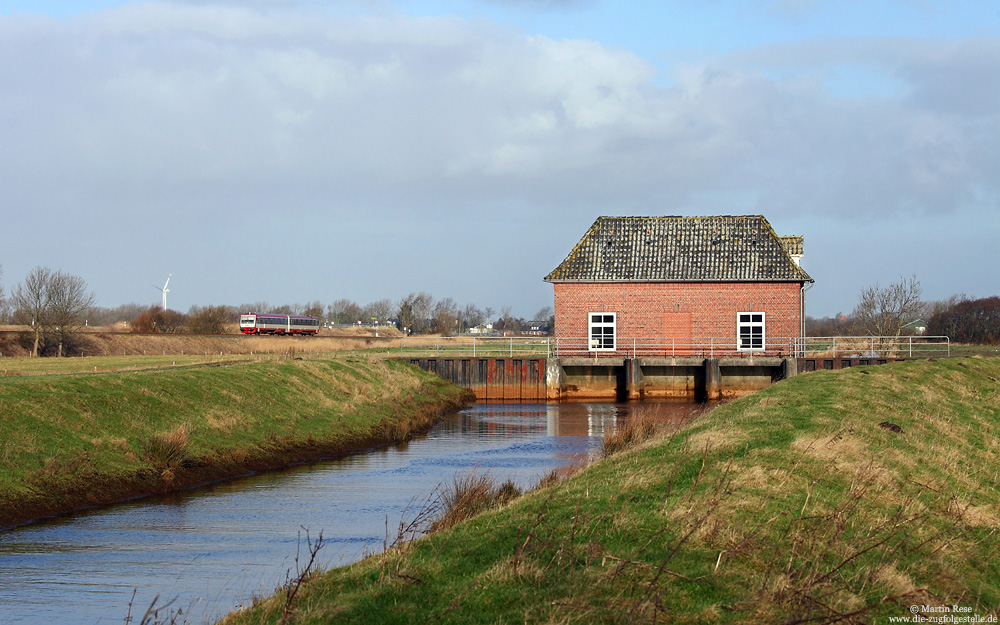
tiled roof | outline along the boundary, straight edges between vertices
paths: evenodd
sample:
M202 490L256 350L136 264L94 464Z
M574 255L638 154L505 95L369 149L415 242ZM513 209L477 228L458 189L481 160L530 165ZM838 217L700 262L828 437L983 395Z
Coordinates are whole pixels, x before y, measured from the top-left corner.
M599 217L562 263L543 279L548 282L691 281L733 281L742 282L777 281L813 282L812 278L792 261L788 247L802 251L802 239L798 236L797 247L777 236L763 216L735 216L689 217L666 216L662 217Z

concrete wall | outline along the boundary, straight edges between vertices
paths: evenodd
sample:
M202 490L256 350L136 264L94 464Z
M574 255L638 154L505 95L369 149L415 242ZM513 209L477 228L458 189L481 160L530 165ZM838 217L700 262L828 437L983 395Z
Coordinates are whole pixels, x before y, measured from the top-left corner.
M766 387L778 380L796 374L796 360L787 358L723 359L683 358L598 359L586 358L546 359L542 358L439 358L409 358L404 360L456 384L473 390L478 400L516 402L555 400L581 400L616 401L669 399L703 401L741 396Z
M668 399L704 401L741 396L766 387L778 380L795 374L797 370L794 359L772 357L750 359L656 358L623 359L603 358L598 360L587 358L550 359L546 367L550 374L547 383L549 399L574 400L647 400Z
M546 399L546 358L466 358L458 357L442 358L409 358L404 360L410 363L456 384L473 390L478 400L518 402L523 401L541 401Z

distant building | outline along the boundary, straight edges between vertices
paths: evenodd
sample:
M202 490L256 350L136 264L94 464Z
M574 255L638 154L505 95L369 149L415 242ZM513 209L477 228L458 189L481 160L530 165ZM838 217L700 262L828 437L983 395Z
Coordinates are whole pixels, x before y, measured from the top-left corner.
M522 333L522 334L534 336L541 336L549 334L549 320L534 320L526 323L526 328Z
M713 217L599 217L559 266L543 279L554 285L555 335L564 348L576 344L581 351L592 355L626 353L636 345L668 347L676 353L700 351L708 345L721 354L790 353L795 340L803 335L805 285L814 281L800 266L804 246L803 237L779 237L763 216L717 216Z

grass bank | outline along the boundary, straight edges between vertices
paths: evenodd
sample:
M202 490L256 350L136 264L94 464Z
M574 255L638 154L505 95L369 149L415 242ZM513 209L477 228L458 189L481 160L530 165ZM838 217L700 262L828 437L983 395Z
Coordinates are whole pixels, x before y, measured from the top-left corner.
M5 375L31 374L82 366L77 362L81 358L116 358L165 356L231 358L235 355L261 355L294 356L327 354L351 350L372 350L380 352L398 352L398 338L401 334L393 328L369 328L321 329L319 335L311 337L289 336L244 336L235 327L229 335L138 334L94 328L74 335L69 358L42 357L29 359L33 338L26 328L15 326L0 326L0 371Z
M354 357L335 360L290 360L197 366L119 373L0 378L0 528L42 516L197 484L324 456L353 451L407 438L412 432L428 428L441 414L469 400L465 391L398 361Z
M891 617L910 617L910 605L926 616L942 616L933 606L959 606L962 615L995 616L1000 605L1000 360L973 358L893 364L804 374L716 409L682 431L612 455L565 481L527 495L493 511L347 567L307 577L290 600L286 590L224 620L225 625L277 623L524 623L888 623Z

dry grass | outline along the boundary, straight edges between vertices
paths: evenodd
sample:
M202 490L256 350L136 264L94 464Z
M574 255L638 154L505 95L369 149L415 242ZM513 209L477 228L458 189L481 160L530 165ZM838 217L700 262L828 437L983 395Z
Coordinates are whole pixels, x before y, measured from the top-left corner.
M258 354L275 355L299 355L379 348L398 350L399 331L392 328L379 328L377 338L374 328L321 329L319 335L311 337L273 336L243 336L235 327L229 335L144 335L124 333L121 328L89 328L81 336L81 356L121 356L188 355L217 356ZM11 364L19 358L25 358L30 354L14 340L12 334L3 334L0 352L4 359L8 375L16 375L18 371L16 364ZM26 330L19 326L0 326L0 331L13 332Z
M190 464L190 456L189 452L191 427L187 423L183 423L168 432L156 434L146 439L142 447L148 459L157 467L165 471L174 471Z
M637 417L631 418L604 436L602 448L602 456L606 457L624 450L629 449L653 437L657 430L657 426L654 420L648 416L641 414Z
M450 485L439 491L439 511L429 527L432 532L446 529L488 510L496 509L521 495L521 491L513 481L509 479L498 485L488 472L472 472L454 476Z

